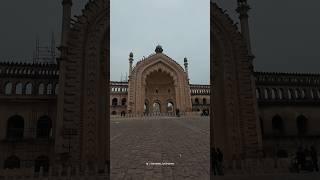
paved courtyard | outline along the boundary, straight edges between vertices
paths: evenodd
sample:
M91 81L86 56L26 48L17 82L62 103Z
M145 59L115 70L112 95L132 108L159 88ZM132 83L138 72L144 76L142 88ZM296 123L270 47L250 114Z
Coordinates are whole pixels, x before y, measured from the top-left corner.
M111 180L143 180L172 179L176 180L185 179L191 179L204 180L209 179L210 155L209 150L210 146L209 142L209 118L203 117L185 118L165 117L154 118L150 117L147 119L111 119Z

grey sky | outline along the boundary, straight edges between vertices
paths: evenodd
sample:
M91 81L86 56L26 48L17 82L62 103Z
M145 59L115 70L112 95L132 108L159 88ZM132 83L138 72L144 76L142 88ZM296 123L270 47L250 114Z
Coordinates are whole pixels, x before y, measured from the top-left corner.
M155 47L158 43L162 45L166 54L181 64L185 55L189 60L189 70L192 83L208 83L209 79L209 3L208 0L142 0L111 0L111 80L120 80L121 74L125 75L128 70L128 54L132 50L135 56L135 63L144 56L147 56L154 52ZM14 59L15 60L31 60L35 46L36 35L38 35L40 40L40 44L45 46L50 44L51 32L55 33L57 44L60 40L61 22L61 0L11 0L2 3L0 7L0 19L3 24L0 29L0 57L1 61ZM81 10L85 5L88 0L74 0L73 10L73 14L80 14Z
M165 53L181 64L184 57L188 57L190 65L190 75L192 83L206 83L209 78L209 52L209 27L208 7L209 0L112 0L111 5L111 61L112 80L120 80L121 72L125 75L128 70L128 53L133 50L135 57L135 61L154 52L154 48L158 43L162 45ZM302 1L296 0L267 0L258 1L248 0L252 8L250 12L250 21L253 50L256 56L255 63L256 70L263 71L285 71L308 72L319 72L320 62L319 54L320 30L320 22L315 18L320 17L318 9L320 2L313 0L306 0ZM57 45L60 39L61 19L61 0L12 0L3 2L0 7L0 20L2 24L0 30L0 61L13 59L20 60L31 59L35 45L36 34L38 34L42 45L50 44L51 32L55 33ZM217 0L222 7L227 8L233 19L237 20L237 16L234 11L236 4L236 0ZM87 0L74 0L73 13L79 15Z
M142 0L111 0L111 80L120 80L122 72L124 77L128 70L128 56L131 51L134 53L134 64L144 56L146 57L153 53L157 44L162 45L165 54L172 58L183 66L183 60L186 56L189 61L189 75L191 83L196 83L205 84L209 83L209 76L210 72L209 63L210 48L209 32L210 28L209 15L210 8L208 0Z
M1 24L0 33L0 60L5 61L13 59L17 61L31 60L35 49L36 36L38 36L40 41L40 45L45 46L50 45L51 34L54 32L57 45L60 41L61 21L62 10L61 5L61 0L11 0L9 1L1 2L0 11L0 20ZM74 0L73 14L79 14L81 9L83 8L87 0Z
M319 44L320 40L320 21L316 19L320 17L320 13L319 9L320 5L320 1L310 0L306 0L302 1L298 0L248 0L249 3L252 9L249 14L250 20L251 35L253 51L256 57L255 62L255 69L259 71L271 71L294 72L320 72L320 53L319 55L320 48ZM232 18L238 21L237 16L234 10L236 7L236 0L215 0L223 9L227 9Z

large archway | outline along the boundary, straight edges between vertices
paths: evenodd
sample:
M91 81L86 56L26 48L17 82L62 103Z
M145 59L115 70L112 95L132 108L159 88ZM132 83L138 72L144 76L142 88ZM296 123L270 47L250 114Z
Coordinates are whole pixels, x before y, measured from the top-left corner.
M167 112L167 100L170 99L174 102L175 102L176 96L175 90L174 81L173 77L168 73L164 72L160 69L160 70L152 72L153 73L148 74L146 78L145 89L145 99L149 102L154 102L153 104L153 112L156 113L163 113ZM157 107L156 110L154 107ZM154 105L159 104L156 106Z
M60 64L60 68L58 106L58 113L56 140L56 151L57 155L67 155L71 158L65 159L61 156L60 160L71 161L67 163L94 165L99 165L102 169L109 160L109 107L109 88L108 88L110 73L110 65L109 56L110 52L109 37L110 32L109 21L110 14L109 1L105 0L94 0L88 2L83 11L82 15L78 17L67 34L67 43L62 48Z
M211 147L221 148L224 153L226 162L237 159L257 157L258 151L262 148L261 139L261 135L258 127L257 104L255 97L255 88L251 60L248 54L244 40L236 27L232 24L232 20L227 17L217 5L211 2L211 33L211 71L210 78L212 95L210 99L211 107L211 134Z
M160 51L156 53L143 60L138 62L136 66L133 70L131 76L129 77L128 106L128 112L139 115L146 112L146 107L151 113L152 106L154 101L159 100L161 107L161 112L167 112L167 106L168 100L171 100L174 105L174 108L180 110L180 112L189 112L192 110L191 101L190 89L188 80L187 75L182 67L176 62ZM145 102L149 102L148 106L146 106Z

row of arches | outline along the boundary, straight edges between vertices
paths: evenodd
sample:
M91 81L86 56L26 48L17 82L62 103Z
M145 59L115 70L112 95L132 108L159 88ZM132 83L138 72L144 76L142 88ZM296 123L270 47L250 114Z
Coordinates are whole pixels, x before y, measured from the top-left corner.
M35 90L38 95L53 95L53 94L57 95L58 93L58 84L48 83L49 84L41 83L35 87L33 83L29 82L25 84L19 82L15 84L14 84L11 82L7 82L5 85L4 90L4 94L7 95L15 94L16 95L31 95L36 93L34 92Z
M7 124L6 138L10 140L13 139L21 139L24 137L25 125L25 121L23 117L19 115L14 115L9 118ZM37 124L35 133L37 138L48 138L51 136L52 132L52 120L47 116L42 116L37 120Z
M280 115L274 115L272 119L272 131L274 135L284 135L285 133L285 123L283 119ZM308 119L303 115L298 115L296 119L296 126L298 135L303 135L307 134L308 130ZM261 118L260 117L260 121L262 133L264 133L263 122Z
M200 105L201 104L199 98L195 98L193 102L193 104L198 105ZM202 101L202 105L208 105L208 101L207 98L203 98Z
M191 89L191 93L194 94L210 94L210 89Z
M274 83L276 82L285 83L289 82L290 83L300 83L319 84L320 82L320 81L319 77L316 77L311 75L306 77L307 76L301 77L291 77L279 75L275 76L265 75L259 75L262 73L258 72L257 73L257 81L262 82L270 82Z
M128 88L126 87L112 87L111 90L111 92L128 92Z
M39 70L22 68L8 68L3 71L7 74L14 75L36 75L34 74L43 75L59 75L59 71L58 70L54 70L50 69L51 70L41 69Z
M290 99L288 100L295 99L320 99L320 89L311 89L305 90L307 89L293 88L286 89L280 88L258 88L257 87L256 92L257 99Z
M160 101L159 100L155 101L151 104L146 99L144 106L144 112L145 114L152 113L156 113L154 114L161 113L165 113L163 112L169 113L173 113L175 112L175 108L174 104L171 100L167 100L166 103L163 104L164 108L163 110L162 105Z
M38 157L34 160L34 168L35 172L39 172L41 167L43 168L43 172L48 172L49 170L49 166L50 162L48 157L43 155ZM21 161L19 157L15 155L13 155L5 159L3 167L5 169L16 169L21 168Z
M126 98L122 98L120 103L118 99L119 98L113 98L112 100L112 104L110 105L115 106L117 106L122 105L120 106L125 106L127 102L127 99Z

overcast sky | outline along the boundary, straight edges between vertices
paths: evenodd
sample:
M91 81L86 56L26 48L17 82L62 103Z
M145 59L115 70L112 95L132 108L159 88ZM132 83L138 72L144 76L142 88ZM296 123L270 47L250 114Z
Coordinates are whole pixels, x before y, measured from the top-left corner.
M189 61L189 75L191 83L197 83L204 84L209 83L209 76L210 72L209 65L210 37L209 32L210 28L209 15L210 8L208 0L126 0L111 0L111 80L120 80L122 72L124 77L128 70L128 57L131 50L134 55L134 64L144 56L146 57L155 52L155 47L159 44L164 48L163 52L183 66L183 60L186 56Z
M320 22L318 19L320 16L319 6L320 8L320 1L312 0L248 0L249 3L252 9L251 10L249 16L253 52L256 56L255 63L255 69L258 71L275 71L298 72L320 72L320 48L319 44L320 40ZM214 0L229 13L234 20L239 21L235 12L236 4L236 0Z
M207 83L209 78L209 0L112 0L111 5L111 64L112 80L120 80L121 72L125 75L128 70L128 55L131 50L135 54L135 63L140 59L153 53L156 45L161 44L166 54L181 64L185 55L189 60L190 79L192 83ZM248 0L252 8L250 12L250 23L253 51L256 57L255 62L255 69L259 71L319 72L320 62L319 51L320 33L320 23L317 19L320 15L320 1L310 0L267 0L258 1ZM55 35L57 44L60 40L61 22L61 0L12 0L2 2L0 8L0 19L1 23L0 34L0 61L13 59L18 60L32 59L37 34L42 45L49 45L52 31ZM216 0L237 22L237 16L234 10L236 6L236 0ZM79 15L87 0L74 0L73 13Z

